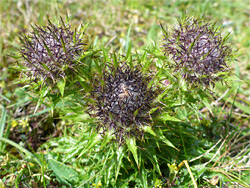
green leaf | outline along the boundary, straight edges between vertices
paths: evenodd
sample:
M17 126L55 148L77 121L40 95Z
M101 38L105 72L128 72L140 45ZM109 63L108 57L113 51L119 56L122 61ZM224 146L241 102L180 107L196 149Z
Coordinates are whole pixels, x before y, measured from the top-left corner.
M65 43L62 37L60 38L63 49L63 51L67 54L66 44Z
M2 104L2 112L0 122L0 138L3 137L4 129L6 121L7 115L7 113L5 108Z
M48 87L43 87L40 92L40 96L38 102L34 111L34 115L38 109L45 99L45 98L50 92L50 88Z
M73 41L75 45L76 43L76 33L77 35L76 27L73 34Z
M0 138L2 138L4 133L4 130L6 122L7 114L6 110L4 106L2 106L2 112L0 120ZM0 142L0 150L2 150L2 142Z
M138 108L134 113L134 117L136 117L138 115L140 108Z
M166 90L160 94L156 97L155 102L159 102L168 92L169 94L169 90Z
M168 35L167 29L164 28L160 22L160 26L162 30L163 34L167 39Z
M94 51L84 52L84 54L80 57L79 61L84 62L82 63L86 64L84 63L85 59L89 58L93 58L94 60L93 56L99 52L103 50L98 50Z
M136 141L135 137L131 137L127 139L126 142L127 145L129 150L132 152L134 159L139 169L138 155L137 150Z
M108 147L107 146L114 137L114 136L111 132L107 132L107 135L106 133L103 139L102 138L102 142L100 148L101 149Z
M99 134L93 133L92 135L91 133L90 139L89 137L88 143L86 147L87 148L84 148L82 152L79 154L78 158L79 158L87 152L88 152L100 142L100 138Z
M65 183L63 184L71 185L71 183L78 181L78 173L72 168L64 164L53 159L49 159L49 162L48 167L53 171L55 175L58 179L60 183Z
M43 110L36 113L34 112L33 114L25 116L21 116L21 117L15 119L15 120L19 120L27 118L29 118L41 115L42 114L49 112L51 109L52 108L47 108Z
M235 101L231 98L229 98L228 101L233 104L238 108L240 109L247 114L250 114L250 109L249 104L245 105L244 106L244 102L243 104L237 101ZM246 103L247 103L247 101L243 101ZM241 100L242 102L242 99L238 99Z
M152 108L149 112L149 114L152 114L160 108L158 107L154 107L156 108Z
M130 37L131 28L132 26L132 21L131 24L129 26L128 31L126 37L125 49L126 51L130 51L129 48L131 48Z
M103 58L103 63L109 62L109 59L108 54L105 48L102 46Z
M149 126L145 126L144 128L143 126L144 131L149 133L154 136L156 136L156 133L151 129L153 128Z
M95 66L97 70L99 75L102 75L103 73L103 69L99 64L98 60L94 60Z
M62 98L64 94L65 84L66 86L66 80L63 78L59 80L58 79L57 86L59 88Z
M62 17L60 15L60 20L62 24L62 25L64 28L65 29L67 28L65 23L64 22ZM66 30L66 31L67 31L68 30Z
M161 130L159 130L159 139L166 144L166 145L176 149L177 150L178 150L168 139L164 136Z
M203 103L207 108L212 115L213 115L211 104L211 101L207 101L209 100L207 98L203 98L202 101Z
M117 58L115 53L113 53L113 57L112 55L113 59L114 67L117 68L119 64L118 63Z
M165 123L167 121L181 122L181 120L173 116L171 116L167 113L164 113L160 115L156 118L159 120L163 121Z
M0 93L0 97L5 100L9 103L11 102L8 98L1 94Z
M231 33L230 32L228 33L227 34L225 37L223 37L222 45L224 45L224 44L229 38Z
M80 26L79 24L78 31L79 32L81 33L79 37L79 38L83 38L83 36L85 33L85 31L90 23L86 23L83 27L82 24Z
M131 52L132 46L130 42L129 44L126 55L125 59L129 62L131 67L132 67L132 57Z
M0 140L5 142L11 145L27 155L27 156L31 156L29 157L35 161L35 162L41 166L42 166L42 164L40 160L33 154L29 151L18 144L14 142L11 140L5 138L1 138L0 136Z
M80 76L78 76L78 80L81 85L82 86L84 90L89 91L93 90L92 89L92 88L85 80L85 79Z
M152 148L147 148L146 153L147 153L147 157L153 165L154 170L156 170L160 175L162 174L160 169L157 157L155 153Z
M51 51L43 39L42 42L43 44L46 49L46 51L47 51L49 56L54 60L54 58L52 57L54 57ZM43 67L47 70L48 69L47 66Z
M122 163L122 159L123 159L125 153L123 147L119 147L116 153L117 155L117 159L115 171L115 181L116 181L119 174L120 168Z
M144 188L148 187L147 174L147 172L145 168L142 168L141 170L140 179L142 184Z

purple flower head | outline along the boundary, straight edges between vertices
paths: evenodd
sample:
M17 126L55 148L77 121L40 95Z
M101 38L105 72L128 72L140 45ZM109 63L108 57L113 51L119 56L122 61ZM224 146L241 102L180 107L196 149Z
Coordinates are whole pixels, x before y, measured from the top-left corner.
M222 38L221 33L214 26L214 24L207 23L202 19L186 18L179 21L178 26L170 33L165 33L165 37L164 50L165 54L170 56L174 63L173 68L174 66L175 71L180 72L183 78L192 84L197 85L202 85L206 87L211 84L214 85L214 82L218 80L222 80L222 72L228 71L229 69L226 63L228 59L230 59L232 55L232 49L227 45L225 43L228 37Z
M94 83L94 89L91 94L96 103L93 106L95 113L94 115L99 118L99 125L98 130L102 129L104 132L108 130L113 130L116 137L119 141L123 141L124 135L138 135L138 133L141 133L140 129L143 122L147 121L149 117L148 111L152 108L153 99L155 98L156 94L152 87L147 87L151 79L150 75L143 75L138 66L132 68L126 63L122 63L116 68L112 65L106 68L103 75L103 80L102 84L97 78Z
M64 71L68 68L73 68L76 64L75 60L77 56L83 52L83 46L85 45L79 34L71 30L70 25L65 25L64 23L60 26L53 24L49 21L48 25L44 26L37 26L33 27L33 31L27 36L23 36L20 38L22 45L20 52L22 56L25 60L23 63L27 68L26 75L34 80L43 80L47 82L48 78L56 82L58 78L63 78L66 76Z

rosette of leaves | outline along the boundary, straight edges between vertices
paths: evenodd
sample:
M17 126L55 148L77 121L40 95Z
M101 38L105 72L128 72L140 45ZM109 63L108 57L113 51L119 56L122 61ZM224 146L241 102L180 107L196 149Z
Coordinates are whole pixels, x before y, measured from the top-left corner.
M106 131L112 131L116 138L120 143L124 140L125 136L134 136L143 137L142 125L149 122L149 111L153 106L154 101L157 92L155 87L151 86L152 75L146 75L142 73L138 65L133 67L129 66L126 62L120 62L118 66L112 65L107 65L103 72L102 79L97 78L94 80L93 89L91 93L92 99L94 99L94 102L90 109L95 113L90 113L95 116L99 121L97 129L100 133L105 135Z
M164 49L165 54L170 56L170 57L174 62L173 67L176 72L180 72L182 77L183 78L193 85L201 85L206 87L211 84L214 86L215 81L219 80L223 82L223 75L230 70L227 65L227 61L232 58L232 51L230 47L226 43L229 35L223 38L218 28L215 28L215 24L208 23L203 19L198 19L186 17L183 19L178 21L178 26L174 28L172 32L165 31L162 26L165 38Z
M55 83L60 79L66 77L66 71L68 68L73 69L76 64L76 57L82 53L83 53L83 46L85 45L81 36L85 33L77 33L76 31L72 31L70 25L66 24L62 21L62 25L56 25L48 21L48 24L45 26L39 26L37 25L33 27L33 31L28 35L20 38L22 45L20 52L25 61L22 64L28 69L24 73L34 81L42 80L47 83L51 83L51 79Z

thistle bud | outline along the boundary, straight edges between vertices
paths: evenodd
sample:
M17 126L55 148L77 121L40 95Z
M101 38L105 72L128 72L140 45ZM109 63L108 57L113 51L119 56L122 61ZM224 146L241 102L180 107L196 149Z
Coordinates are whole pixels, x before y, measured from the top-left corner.
M152 87L147 87L152 77L143 75L138 66L131 68L127 63L123 63L116 68L110 66L104 71L102 83L96 79L92 96L95 100L95 104L93 105L95 113L94 115L99 118L99 123L98 130L103 129L104 132L108 130L113 130L116 137L119 141L123 141L124 136L135 135L142 133L141 129L141 125L146 122L149 117L147 112L151 109L156 92L154 91Z
M196 85L202 85L206 87L211 84L214 85L215 81L219 80L223 81L221 73L229 71L229 69L226 63L232 56L232 52L231 48L227 45L225 43L228 37L222 38L221 33L214 26L214 24L207 23L203 20L200 20L192 18L186 18L179 21L179 25L170 33L165 33L164 51L166 55L170 55L171 59L175 62L173 66L175 71L181 73L182 77L190 83Z
M23 36L20 38L22 45L20 52L25 61L23 62L24 66L28 69L26 73L28 77L32 78L33 81L39 80L43 80L47 82L48 78L53 80L55 83L60 77L65 78L65 71L68 68L73 68L76 64L75 60L77 55L83 52L83 46L84 44L82 39L80 39L80 34L71 31L70 25L65 25L64 23L60 26L53 24L49 21L48 25L44 26L37 26L33 27L33 31L27 36Z

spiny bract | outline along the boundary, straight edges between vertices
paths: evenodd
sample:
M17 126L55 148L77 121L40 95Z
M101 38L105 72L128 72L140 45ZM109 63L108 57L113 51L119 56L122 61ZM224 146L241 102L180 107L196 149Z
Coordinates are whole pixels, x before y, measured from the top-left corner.
M38 80L43 80L48 81L47 78L49 78L53 80L54 83L57 79L61 77L65 77L65 71L68 67L72 69L75 65L74 61L76 56L83 52L83 41L80 37L80 34L71 31L70 25L61 24L63 26L58 26L53 24L49 21L48 25L44 26L37 26L33 27L33 31L27 36L23 36L20 38L22 45L20 52L25 61L23 64L29 69L24 73L26 74L35 81Z
M141 128L142 123L147 121L149 117L148 111L151 109L153 101L155 97L156 93L152 87L147 87L152 77L143 75L139 69L139 65L131 68L127 63L121 63L116 69L114 65L108 66L107 70L104 71L102 84L98 78L95 82L94 89L91 96L95 99L94 109L95 113L99 120L98 130L103 129L104 133L109 130L113 130L116 137L119 141L123 141L124 136L135 135L142 133Z
M229 70L226 61L231 58L232 51L229 46L225 45L227 38L228 37L222 38L221 33L214 26L206 22L202 19L186 18L179 21L178 27L174 28L171 33L165 33L165 41L164 45L165 50L165 54L170 55L175 64L173 66L175 70L181 73L182 77L192 84L197 85L202 85L206 87L211 84L214 85L214 82L218 80L222 80L221 76L218 73L224 72Z

